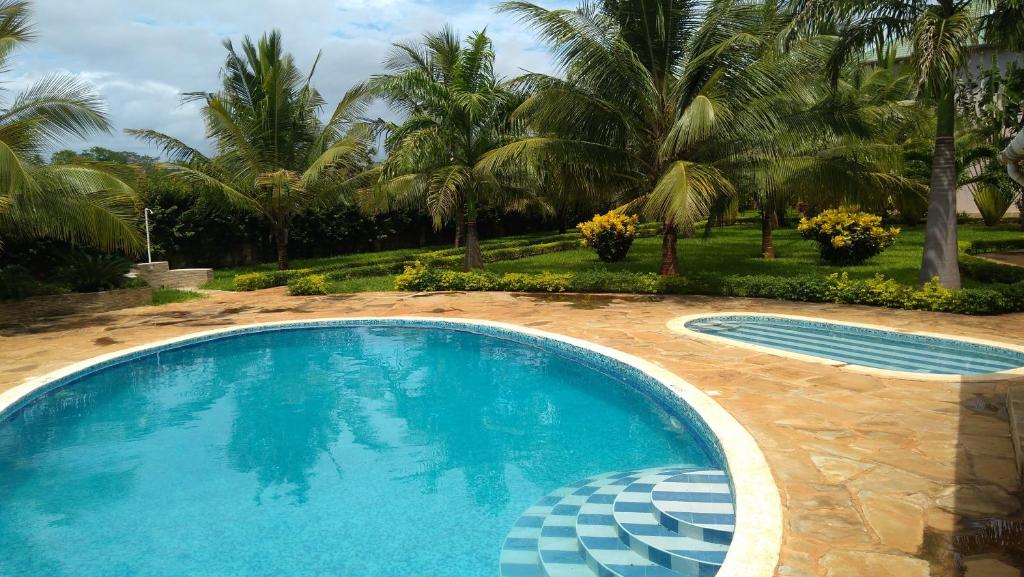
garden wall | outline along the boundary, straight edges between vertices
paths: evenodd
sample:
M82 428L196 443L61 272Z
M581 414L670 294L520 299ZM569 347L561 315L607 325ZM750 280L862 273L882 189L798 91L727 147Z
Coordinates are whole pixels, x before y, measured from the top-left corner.
M85 313L95 313L148 305L152 303L152 289L148 287L89 293L73 293L33 297L15 301L0 302L0 325L18 324L37 319Z

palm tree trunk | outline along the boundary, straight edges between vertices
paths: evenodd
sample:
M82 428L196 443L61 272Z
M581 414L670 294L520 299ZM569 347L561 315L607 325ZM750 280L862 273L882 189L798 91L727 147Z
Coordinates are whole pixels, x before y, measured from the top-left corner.
M287 270L289 267L289 263L287 246L288 242L288 230L284 227L279 227L275 229L273 236L275 240L277 255L278 270Z
M467 204L466 223L466 245L464 265L464 270L468 272L477 269L482 269L484 265L482 258L477 229L477 214L475 200L471 198Z
M773 222L777 217L775 212L770 210L762 209L761 214L761 253L763 258L769 260L775 259L775 250L773 242Z
M954 139L955 113L953 91L950 87L940 99L938 107L938 118L935 145L935 155L932 166L925 243L919 282L924 284L937 276L942 287L958 289L961 285L958 263L956 199L956 170L954 161L955 149Z
M463 237L463 233L465 226L465 212L460 208L455 225L454 248L458 249L461 245Z
M670 220L665 223L663 235L662 258L660 269L660 274L664 276L675 276L679 274L679 266L677 252L677 230L675 224Z

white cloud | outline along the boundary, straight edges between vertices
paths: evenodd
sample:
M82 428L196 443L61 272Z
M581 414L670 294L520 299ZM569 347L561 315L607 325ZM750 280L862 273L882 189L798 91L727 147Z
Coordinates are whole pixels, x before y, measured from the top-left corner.
M20 51L12 62L18 79L7 87L13 89L57 70L67 70L91 81L104 96L117 133L68 146L79 148L96 145L153 154L157 151L119 132L124 128L152 128L201 146L204 130L195 104L180 104L180 92L216 89L224 55L223 38L239 39L245 34L256 36L276 27L282 31L287 50L306 68L323 51L315 82L330 102L336 101L351 85L378 71L392 42L411 39L449 23L463 34L486 27L495 42L498 72L509 77L523 70L551 70L549 55L538 49L530 32L507 16L494 13L492 4L471 1L445 2L441 0L305 0L301 3L284 0L89 0L84 7L80 0L37 0L33 6L39 39ZM575 4L561 0L543 3L550 6Z

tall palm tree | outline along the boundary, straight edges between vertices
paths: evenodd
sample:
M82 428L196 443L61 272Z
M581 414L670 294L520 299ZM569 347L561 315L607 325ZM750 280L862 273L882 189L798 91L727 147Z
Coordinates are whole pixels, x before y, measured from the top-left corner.
M618 185L627 209L638 209L664 222L661 275L678 275L677 230L693 223L740 188L752 190L758 198L773 199L801 173L805 189L834 187L841 173L827 168L841 162L849 169L866 169L850 159L864 154L818 154L825 144L832 144L837 136L825 115L814 109L824 98L825 83L812 80L828 45L826 38L797 35L792 11L782 2L751 3L738 0L693 1L685 0L606 0L571 10L548 10L527 2L509 2L500 7L530 24L553 49L562 75L530 74L520 80L533 95L515 113L534 134L489 154L487 166L534 164L551 159L573 168L584 178L610 186ZM853 180L873 187L885 178ZM771 257L770 236L762 252Z
M52 237L72 242L90 244L102 249L131 252L140 248L140 236L134 223L137 212L134 190L109 172L72 164L46 164L42 159L44 154L62 145L70 138L83 138L111 130L100 98L90 85L71 75L53 74L38 81L6 103L0 110L0 249L4 237L17 238ZM8 72L11 53L22 44L33 39L28 1L0 0L0 71Z
M919 86L924 94L933 102L936 110L935 153L931 171L927 225L920 277L922 283L938 277L942 285L949 288L960 288L956 223L956 196L957 182L954 139L956 120L955 96L957 80L969 59L971 47L982 38L988 43L1013 47L1024 45L1024 3L1019 0L845 0L833 2L798 1L803 14L818 25L839 32L840 40L829 60L828 67L833 78L837 78L847 61L864 57L866 48L897 45L909 45Z
M484 202L504 203L517 192L502 182L497 171L481 166L480 161L488 152L508 142L518 131L510 119L511 113L523 98L508 82L495 74L493 45L485 32L472 33L463 41L448 27L437 33L426 33L420 43L397 43L386 63L387 72L372 78L368 85L370 92L383 99L404 116L402 123L389 126L386 142L388 157L379 169L377 182L364 197L366 206L379 210L402 204L425 202L437 228L450 221L465 222L465 270L481 268L483 264L477 228L477 218Z
M188 93L184 99L202 102L207 135L213 142L215 154L210 157L172 137L152 130L128 130L131 135L160 146L173 163L162 165L168 175L217 201L262 215L270 223L280 269L288 269L288 239L290 223L297 210L337 198L341 194L356 187L370 160L372 130L360 119L366 103L364 87L357 86L347 92L326 120L319 118L326 101L312 84L316 61L308 74L302 74L291 55L284 52L280 32L273 31L255 42L246 36L238 52L230 41L224 41L228 54L222 73L224 83L218 93Z

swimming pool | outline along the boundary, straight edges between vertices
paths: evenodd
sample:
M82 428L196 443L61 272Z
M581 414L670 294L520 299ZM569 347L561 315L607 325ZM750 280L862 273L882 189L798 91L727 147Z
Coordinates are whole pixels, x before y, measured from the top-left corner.
M628 476L654 466L678 476L712 470L735 512L735 545L750 541L740 529L742 504L775 492L765 465L759 459L738 463L753 490L733 493L734 455L757 448L714 404L691 389L672 395L662 381L627 363L570 343L495 326L409 319L296 323L220 331L107 359L54 379L42 379L0 415L0 538L5 544L0 576L229 575L476 576L543 568L539 551L524 550L515 529L539 498L595 476ZM707 539L714 558L681 575L707 575L722 563L729 544ZM737 444L730 459L694 404ZM749 528L774 535L776 517L752 520ZM651 576L661 566L647 554ZM775 563L762 559L768 575Z
M1024 350L994 344L919 333L910 333L863 325L846 324L792 316L738 313L724 313L712 315L696 315L672 321L669 325L679 331L770 351L780 351L810 359L827 359L835 364L868 367L893 376L961 376L982 378L994 375L1020 373L1024 363Z

